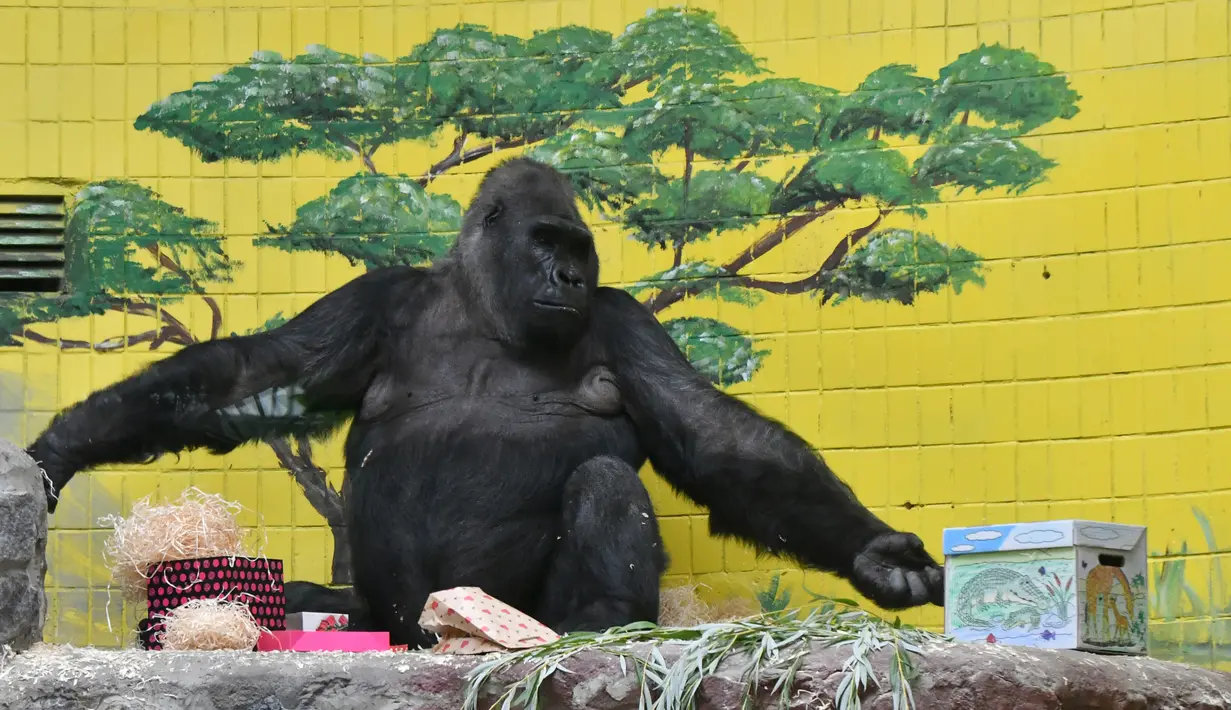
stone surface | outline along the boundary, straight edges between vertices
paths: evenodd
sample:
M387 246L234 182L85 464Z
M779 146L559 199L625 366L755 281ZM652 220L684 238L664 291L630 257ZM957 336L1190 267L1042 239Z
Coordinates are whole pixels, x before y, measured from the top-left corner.
M21 448L4 439L0 439L0 645L22 650L41 640L47 611L45 588L47 532L47 504L42 471Z
M0 710L351 710L461 710L465 673L478 662L477 658L416 653L265 653L207 652L185 653L76 649L42 645L0 662ZM972 645L940 644L926 648L915 687L916 708L954 710L1205 710L1231 708L1231 675L1145 658L1116 658L1075 652ZM615 657L596 652L579 654L566 664L570 673L557 673L540 695L545 710L635 710L639 694L634 674L623 674ZM811 654L799 674L793 708L825 708L832 699L846 655L845 649L824 649ZM734 658L703 682L697 707L701 710L733 710L741 705L741 665ZM864 698L864 709L890 710L891 698L874 690ZM777 697L763 696L758 707L776 707ZM884 682L885 656L875 661L879 678ZM487 693L478 706L486 710L496 698ZM668 644L662 653L669 663L676 655Z

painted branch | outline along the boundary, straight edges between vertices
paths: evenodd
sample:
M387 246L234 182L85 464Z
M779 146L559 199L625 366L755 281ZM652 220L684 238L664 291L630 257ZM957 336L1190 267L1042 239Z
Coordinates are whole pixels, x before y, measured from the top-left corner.
M87 341L56 338L48 337L26 328L18 336L31 342L55 346L63 350L72 350L87 349L99 352L112 352L128 346L154 341L158 336L160 330L152 330L129 336L118 336L106 339L97 343L91 343Z
M462 164L488 156L500 150L524 146L549 138L553 133L534 137L523 137L509 140L499 139L487 145L464 152L460 150L461 143L466 136L464 135L456 139L453 149L450 154L433 165L426 174L417 179L418 184L424 187L434 179L444 173ZM631 80L615 88L622 94L633 88L648 81L648 76ZM575 118L571 118L560 127L561 132L575 124Z
M750 145L747 152L747 156L743 159L733 168L733 172L737 174L741 173L750 165L752 160L756 155L759 150L763 140L759 136Z
M462 152L455 152L433 165L425 175L417 179L418 183L424 187L437 177L455 167L487 156L500 150L524 146L542 140L548 136L531 138L524 137L508 140L500 139L481 147Z
M282 438L271 438L265 442L271 447L282 466L288 470L303 490L305 496L316 511L322 515L331 527L344 524L343 508L340 496L328 483L325 471L312 462L310 448L305 450L300 440L298 453L294 452L289 441Z
M159 264L171 271L188 283L193 290L201 295L204 301L211 311L211 321L210 340L217 338L222 324L222 316L220 308L216 300L212 297L205 294L204 289L195 279L190 276L182 266L177 263L161 250L157 244L150 244L145 247L158 259Z
M781 244L808 225L832 211L840 205L840 201L833 201L814 211L790 217L773 230L758 239L746 249L721 268L728 274L736 274L753 261ZM704 286L698 283L674 286L660 291L644 302L651 311L657 313L662 311Z
M887 211L878 214L877 218L869 224L849 232L816 272L799 280L788 282L769 281L749 276L737 275L722 279L722 283L740 287L756 289L782 295L795 295L823 288L825 276L836 268L852 247L866 237L883 219ZM827 302L833 294L827 293L822 302Z

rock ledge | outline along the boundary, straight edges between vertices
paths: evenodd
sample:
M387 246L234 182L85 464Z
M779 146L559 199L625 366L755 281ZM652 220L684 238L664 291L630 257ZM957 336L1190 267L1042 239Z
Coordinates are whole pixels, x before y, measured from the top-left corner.
M46 507L47 502L43 484L43 471L23 450L5 439L0 439L0 646L8 646L20 650L28 647L42 638L47 611L47 602L44 585L47 568L46 551L48 536Z
M460 710L465 675L479 659L415 653L186 653L102 650L39 645L24 654L0 658L0 710L311 710ZM935 644L919 662L921 676L914 685L919 710L1041 710L1064 709L1186 710L1231 709L1231 675L1152 659L1102 657L1082 653L989 646ZM577 655L542 691L544 710L636 710L639 693L634 674L623 675L614 657L594 651ZM838 683L845 650L815 650L800 673L793 708L826 708ZM741 703L740 664L733 659L703 683L697 708L712 710L734 710ZM874 690L863 699L868 710L890 710L891 698ZM762 707L776 707L777 698L764 697ZM875 659L882 681L886 657ZM672 646L661 647L668 662L673 658ZM479 705L486 709L495 698L489 694Z

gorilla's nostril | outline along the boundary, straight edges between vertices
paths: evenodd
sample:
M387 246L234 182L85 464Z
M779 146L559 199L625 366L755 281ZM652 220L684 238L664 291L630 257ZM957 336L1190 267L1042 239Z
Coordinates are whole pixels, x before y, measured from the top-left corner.
M580 288L584 286L584 283L583 279L567 270L561 269L556 271L556 277L559 283L576 288Z

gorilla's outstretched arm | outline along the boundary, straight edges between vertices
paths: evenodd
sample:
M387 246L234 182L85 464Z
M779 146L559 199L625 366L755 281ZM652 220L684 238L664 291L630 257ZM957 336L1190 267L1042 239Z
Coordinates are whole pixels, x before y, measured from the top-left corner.
M832 571L850 580L858 591L885 608L902 608L928 603L943 604L943 578L940 569L914 534L896 532L864 507L807 443L780 423L764 417L743 402L718 390L696 372L652 314L626 292L603 288L596 297L596 331L602 332L622 395L655 470L683 494L709 510L712 532L746 540L764 551L787 555L810 567Z
M164 454L204 447L220 454L267 435L292 433L313 434L341 425L356 407L373 368L383 328L383 305L396 295L388 284L406 273L393 269L368 273L321 298L283 326L260 334L225 338L190 346L60 412L27 451L48 473L49 509L54 512L59 491L77 472L108 463L142 463Z

